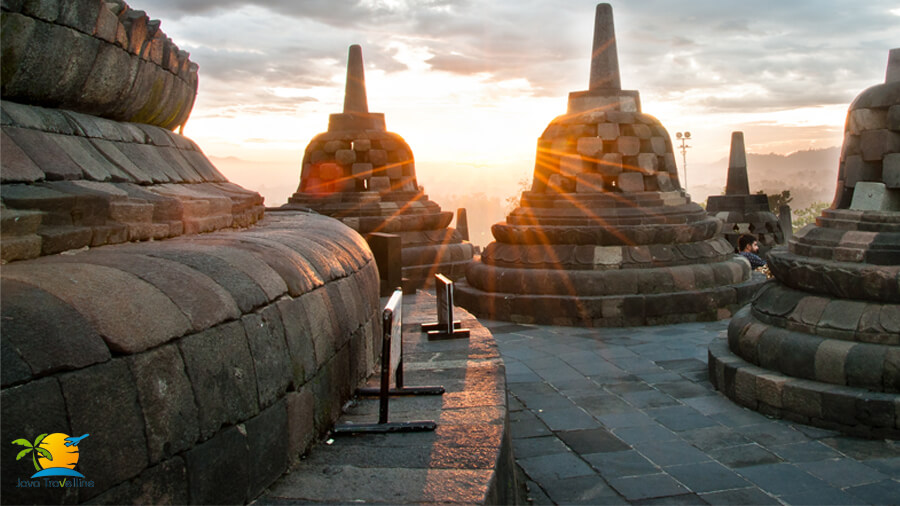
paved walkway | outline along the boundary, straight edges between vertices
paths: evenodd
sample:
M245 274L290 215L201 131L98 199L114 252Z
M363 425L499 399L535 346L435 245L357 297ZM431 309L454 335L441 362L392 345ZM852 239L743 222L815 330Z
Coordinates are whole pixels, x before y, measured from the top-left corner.
M709 341L723 336L728 322L695 323L643 328L595 329L510 324L480 319L492 331L505 361L509 393L511 429L515 458L528 477L529 496L537 504L900 504L900 443L849 438L833 432L769 418L736 405L712 389L707 379L706 348Z

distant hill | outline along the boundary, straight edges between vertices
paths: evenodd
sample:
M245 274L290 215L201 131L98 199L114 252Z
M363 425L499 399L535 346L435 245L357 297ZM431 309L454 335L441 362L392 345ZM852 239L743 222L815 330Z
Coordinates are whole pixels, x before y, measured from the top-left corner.
M808 207L815 202L831 202L835 189L840 152L839 147L799 151L786 155L748 153L747 158L749 185L751 192L755 193L761 190L768 194L779 193L784 190L790 190L793 197L791 204L792 209L800 209ZM689 164L691 181L690 189L693 200L704 203L708 196L722 194L724 190L728 160L724 158L712 164ZM698 183L693 183L693 178L699 179Z

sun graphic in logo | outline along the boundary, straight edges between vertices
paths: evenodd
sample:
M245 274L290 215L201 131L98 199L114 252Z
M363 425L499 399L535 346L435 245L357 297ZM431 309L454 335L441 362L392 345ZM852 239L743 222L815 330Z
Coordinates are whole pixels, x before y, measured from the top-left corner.
M84 477L81 473L73 471L79 459L79 443L90 434L85 434L80 437L73 437L63 433L40 434L33 443L25 439L16 439L11 443L26 447L17 454L16 461L30 454L32 461L37 472L31 477L52 476L69 476Z

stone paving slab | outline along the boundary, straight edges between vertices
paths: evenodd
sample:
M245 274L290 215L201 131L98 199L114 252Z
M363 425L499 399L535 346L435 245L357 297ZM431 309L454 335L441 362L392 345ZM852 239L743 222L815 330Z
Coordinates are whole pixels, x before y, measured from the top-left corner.
M688 323L656 327L587 330L579 328L518 324L478 319L493 332L506 366L514 454L524 472L533 504L896 504L900 495L900 445L896 441L859 439L766 416L740 407L713 389L707 378L707 346L713 339L724 339L728 322Z

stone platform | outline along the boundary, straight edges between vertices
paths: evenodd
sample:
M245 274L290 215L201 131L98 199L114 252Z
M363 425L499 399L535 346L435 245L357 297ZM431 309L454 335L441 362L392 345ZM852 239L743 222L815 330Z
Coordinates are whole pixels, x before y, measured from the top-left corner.
M390 421L433 420L439 424L434 432L344 436L318 444L295 466L256 500L254 504L337 504L360 503L399 504L521 504L509 433L505 368L491 333L462 309L457 308L455 317L472 332L469 339L430 341L420 331L420 324L436 320L435 297L425 291L404 297L404 357L406 386L442 385L447 391L443 396L391 398ZM378 419L378 400L366 399L350 403L338 423L372 423Z

